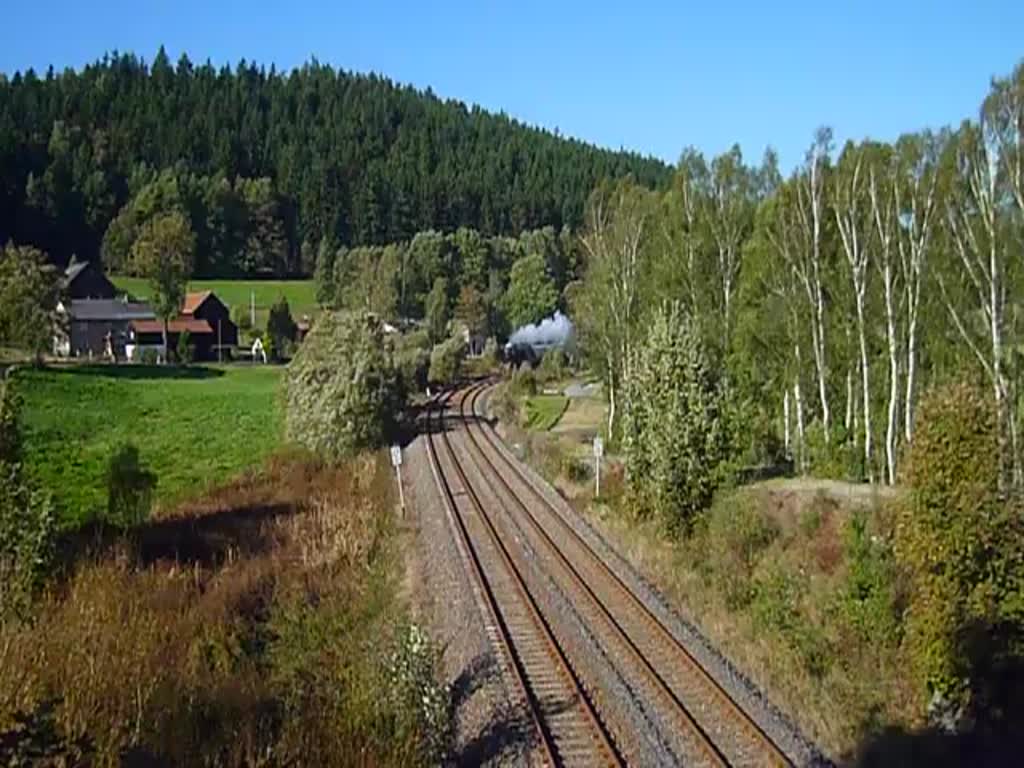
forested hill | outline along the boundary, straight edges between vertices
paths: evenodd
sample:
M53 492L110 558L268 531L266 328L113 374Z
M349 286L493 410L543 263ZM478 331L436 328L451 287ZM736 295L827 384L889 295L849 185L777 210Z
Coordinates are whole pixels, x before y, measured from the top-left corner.
M453 101L372 75L356 75L313 62L286 74L243 61L235 68L193 64L184 56L173 65L162 49L150 65L135 55L110 55L79 71L0 75L0 244L8 239L40 246L60 263L74 253L89 260L98 256L108 226L126 203L161 171L169 169L207 205L226 188L237 198L235 207L274 220L276 242L289 250L263 271L300 266L300 247L328 235L348 245L406 240L420 230L471 227L485 234L512 234L542 226L578 225L586 198L601 178L632 175L645 186L659 186L669 178L669 168L659 160L599 148ZM237 218L238 210L205 213Z

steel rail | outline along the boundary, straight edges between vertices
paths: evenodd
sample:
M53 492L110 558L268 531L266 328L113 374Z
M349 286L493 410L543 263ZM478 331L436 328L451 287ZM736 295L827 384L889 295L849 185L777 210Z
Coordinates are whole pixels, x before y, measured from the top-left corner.
M749 739L761 747L770 765L791 766L792 762L765 732L708 672L667 626L650 609L579 533L565 521L563 516L540 489L535 481L524 473L509 457L490 423L483 419L489 428L482 427L476 408L478 397L491 385L484 383L470 387L460 402L460 414L466 424L467 432L478 453L527 517L533 527L558 557L609 615L611 611L553 539L549 533L509 484L503 472L488 455L473 432L478 430L502 462L547 510L558 526L585 553L615 591L637 610L641 618L698 678L747 734ZM709 748L704 750L709 757L721 764L729 764L725 756L691 714L663 677L645 657L645 662L662 686L670 691L672 697L704 737ZM468 399L473 418L466 418L465 410ZM626 634L617 620L612 618L622 632ZM637 648L637 654L645 655ZM636 646L630 638L630 645Z
M518 601L525 607L535 629L543 640L544 650L556 672L568 689L592 738L596 755L587 755L584 764L594 764L593 757L610 766L623 766L624 762L610 735L595 711L588 695L527 588L526 584L493 526L456 457L446 431L443 409L451 393L434 401L431 411L438 413L439 430L450 461L468 499L482 521L491 543L498 552L503 565L511 578ZM442 467L428 413L428 451L447 505L455 521L476 582L480 586L490 613L498 630L498 638L503 650L511 662L517 684L529 709L531 721L540 739L544 762L551 765L563 765L572 757L561 744L562 738L545 712L540 692L531 684L530 662L524 656L525 650L518 646L483 563L478 547L473 543L469 528L456 500L456 495Z

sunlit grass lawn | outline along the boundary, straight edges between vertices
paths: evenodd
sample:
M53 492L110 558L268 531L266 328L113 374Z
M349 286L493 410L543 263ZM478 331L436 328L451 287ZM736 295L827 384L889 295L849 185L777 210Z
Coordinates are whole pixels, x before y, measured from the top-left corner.
M107 503L106 472L110 457L119 446L129 441L139 449L141 462L158 476L157 504L177 501L214 483L221 483L244 468L257 464L279 445L281 430L276 394L282 369L273 366L188 368L131 366L81 366L62 369L23 370L17 374L17 389L23 399L22 420L25 436L26 462L33 473L56 494L63 523L70 526L87 520Z
M525 399L525 411L528 428L539 431L547 431L556 425L568 406L568 398L560 395L538 395Z
M297 320L303 315L313 316L319 311L315 294L315 283L311 280L191 280L187 290L196 292L211 290L226 304L234 310L235 306L250 307L251 292L255 295L256 327L264 328L269 309L283 294L288 301L293 318ZM151 292L147 279L121 276L113 276L112 280L117 288L139 299L146 299Z

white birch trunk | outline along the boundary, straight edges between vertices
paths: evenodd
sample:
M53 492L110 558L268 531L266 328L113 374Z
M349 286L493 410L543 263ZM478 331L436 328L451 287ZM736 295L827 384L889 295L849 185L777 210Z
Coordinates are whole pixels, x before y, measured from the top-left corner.
M835 203L835 216L848 266L854 294L861 376L865 470L870 481L874 481L873 472L870 374L870 364L867 347L865 309L869 258L866 227L860 207L862 194L862 155L860 150L852 150L857 152L848 186L841 175L838 179L839 185Z
M788 387L784 391L783 404L784 426L784 446L786 455L791 457L791 425L790 402L790 393Z

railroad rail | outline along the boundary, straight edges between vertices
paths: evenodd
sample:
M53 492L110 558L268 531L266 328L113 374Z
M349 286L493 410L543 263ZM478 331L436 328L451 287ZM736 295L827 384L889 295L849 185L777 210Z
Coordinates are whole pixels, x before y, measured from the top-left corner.
M530 722L538 738L541 759L546 765L621 766L625 763L607 729L598 716L588 694L548 624L456 457L447 432L444 415L450 393L436 401L428 416L428 453L446 504L454 522L474 580L483 597L500 650L507 657L519 698L525 704ZM437 414L437 432L432 428L430 417Z
M479 396L487 387L487 383L471 386L458 401L461 419L481 477L495 479L508 512L524 522L535 545L548 553L575 593L590 604L590 612L607 631L605 636L625 650L648 680L674 725L688 732L688 743L696 746L702 761L715 765L792 765L787 756L699 662L680 641L564 517L539 487L514 461L489 422L480 419L476 408Z

